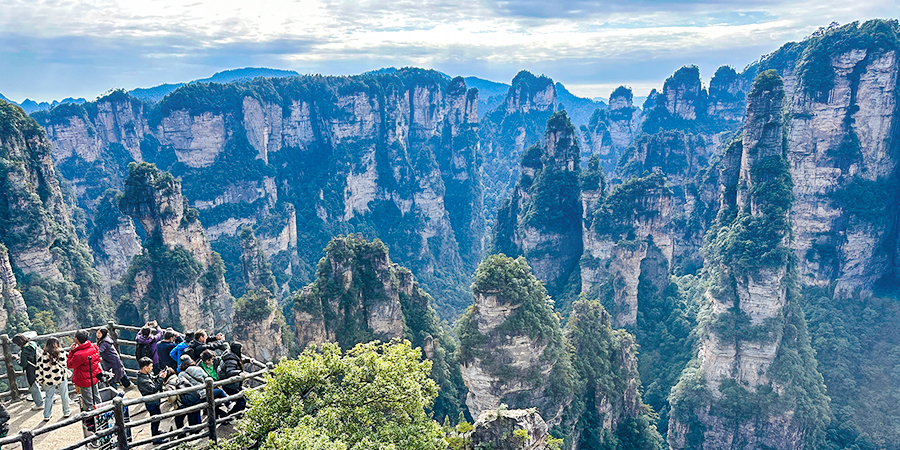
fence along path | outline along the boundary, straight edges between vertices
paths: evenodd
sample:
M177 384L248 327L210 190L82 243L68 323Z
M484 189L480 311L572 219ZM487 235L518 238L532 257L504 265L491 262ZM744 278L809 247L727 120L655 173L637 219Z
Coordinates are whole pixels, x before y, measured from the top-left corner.
M101 440L109 442L103 448L122 450L138 448L154 448L158 450L166 450L191 441L208 440L217 441L222 432L229 432L222 425L235 417L229 416L217 416L217 407L242 397L246 391L261 389L265 384L264 374L272 369L272 363L264 363L251 359L251 367L247 375L217 381L207 378L204 386L193 387L141 397L135 387L126 392L126 398L118 397L110 404L91 411L79 412L78 400L71 402L72 416L53 423L42 424L42 411L31 411L32 402L24 402L28 389L17 386L17 380L24 377L24 372L14 370L13 363L19 358L11 352L13 346L8 335L4 334L0 336L2 358L6 371L3 377L8 385L6 391L0 393L0 401L9 398L14 404L6 406L11 416L10 435L0 440L0 445L4 450L19 448L23 450L46 449L73 450L97 445ZM204 401L197 405L182 409L173 409L151 418L143 407L145 401L159 400L189 392L199 392ZM150 436L149 425L152 421L161 421L195 411L206 411L206 421L193 426L189 425L155 436ZM116 324L110 321L106 326L123 360L136 360L132 352L121 352L120 346L136 347L136 342L118 338L118 330L138 333L141 328ZM113 412L114 422L111 427L84 438L81 423L84 418L97 416ZM215 399L213 391L220 386L250 379L256 386L227 397ZM38 336L31 340L38 342L44 341L52 337L71 338L76 331L65 331ZM126 367L126 374L133 379L139 371ZM157 439L169 439L165 444L155 445L151 442ZM100 327L86 328L93 335ZM74 387L70 381L70 394L74 393ZM58 407L54 404L54 412L60 412ZM131 414L126 418L126 407Z

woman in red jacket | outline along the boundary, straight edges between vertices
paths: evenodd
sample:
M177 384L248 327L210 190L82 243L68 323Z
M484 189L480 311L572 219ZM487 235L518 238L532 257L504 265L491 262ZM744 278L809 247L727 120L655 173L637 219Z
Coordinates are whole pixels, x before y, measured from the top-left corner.
M85 331L77 331L74 337L75 342L72 346L67 357L67 365L73 372L72 381L79 389L85 406L90 407L101 402L99 391L97 386L98 380L98 376L101 372L99 351L96 345L90 342L88 333Z

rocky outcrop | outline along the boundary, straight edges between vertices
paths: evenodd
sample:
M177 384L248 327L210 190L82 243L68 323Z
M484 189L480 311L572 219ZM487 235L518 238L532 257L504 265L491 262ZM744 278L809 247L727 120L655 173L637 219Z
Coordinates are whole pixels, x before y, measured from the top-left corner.
M143 250L141 241L137 234L132 218L121 213L118 207L118 191L108 190L100 199L97 206L93 230L89 239L89 243L93 252L96 266L101 275L105 291L109 293L112 284L117 283L125 276L134 257L141 254Z
M250 290L241 298L236 300L234 306L234 314L233 337L243 343L243 351L261 361L277 361L281 358L288 355L292 340L292 333L282 313L278 308L275 298L269 290L263 287L256 290Z
M267 289L270 293L274 293L278 292L275 278L272 272L271 267L261 242L254 234L252 228L248 227L243 227L240 234L242 252L241 256L242 274L245 288L248 290L254 290Z
M872 21L862 25L854 24L829 30L810 40L807 51L798 63L796 85L789 100L790 126L786 137L796 200L792 210L794 241L792 245L800 260L801 279L806 283L825 286L836 281L836 296L847 297L857 290L869 296L877 283L890 285L898 279L896 262L897 248L896 194L892 189L900 159L897 155L900 108L897 99L899 66L896 24ZM864 35L881 33L894 38L883 41L865 39ZM849 43L836 50L831 42L842 38ZM788 66L780 70L786 74L792 67Z
M88 209L90 219L98 198L107 187L121 188L130 161L148 161L180 177L185 195L199 211L209 239L228 245L235 243L235 232L249 224L264 243L275 273L286 277L281 284L296 289L313 277L320 251L334 235L356 230L373 233L391 246L395 258L414 269L424 284L431 285L445 311L459 311L465 301L462 291L456 289L481 258L484 245L484 224L478 152L477 91L468 89L462 79L449 80L436 72L406 68L392 73L351 77L293 77L224 84L195 83L183 86L150 108L121 93L76 108L54 110L41 120L54 129L49 135L70 149L56 156L65 177L73 182L81 205ZM237 267L239 252L227 252L229 267ZM117 132L101 133L101 123L119 124L108 128ZM297 246L299 225L302 242Z
M188 329L200 329L230 331L232 326L233 300L224 279L224 265L218 254L212 251L196 211L188 206L181 189L181 183L167 172L160 172L154 165L147 163L134 163L129 168L130 173L125 182L124 191L119 201L119 210L140 222L147 237L142 254L133 261L124 282L130 293L130 301L145 320L156 319L162 324L172 324Z
M704 297L709 319L705 325L696 366L686 370L671 397L673 403L668 438L671 449L700 448L704 449L747 448L799 449L816 439L827 421L828 400L810 346L797 295L797 282L793 257L787 245L790 234L791 178L784 149L782 108L784 100L783 82L775 71L765 71L758 76L748 97L748 110L744 125L739 174L733 203L726 201L709 238L707 269L710 275L710 286ZM717 404L760 402L763 406L747 414L737 414Z
M580 262L581 292L592 298L598 298L611 307L616 326L635 327L638 310L638 283L644 269L657 284L668 284L668 275L673 259L675 244L672 222L673 212L672 190L667 186L665 177L658 173L642 178L636 178L617 186L598 203L589 213L586 208L583 233L584 253Z
M641 110L633 105L633 95L630 88L621 86L610 94L609 109L596 109L587 125L582 127L581 131L585 139L585 151L583 151L583 163L587 162L591 155L597 155L605 172L612 174L622 154L632 143L640 128L642 117Z
M495 409L503 402L514 408L537 407L546 417L547 422L552 425L560 423L563 411L572 400L572 370L557 317L546 301L546 291L534 276L524 258L512 259L502 255L491 255L478 268L473 286L475 304L460 318L459 327L462 377L469 391L465 402L473 417L479 417L484 411Z
M553 114L548 121L543 144L529 148L522 160L522 175L511 198L505 201L500 211L494 233L494 251L513 256L525 255L538 278L546 283L551 294L555 297L560 297L577 265L582 252L581 219L582 214L581 191L579 184L580 153L575 129L564 111Z
M552 437L549 433L549 427L535 408L510 410L506 409L487 410L481 413L474 424L474 428L467 437L472 448L489 448L497 450L547 450L551 449L549 442Z
M93 261L87 246L78 240L71 216L70 206L65 203L51 155L52 146L41 127L16 106L0 101L0 164L3 170L2 203L0 210L0 240L6 246L12 267L24 275L19 281L19 287L32 304L27 305L50 313L56 326L74 328L108 319L111 305L107 296L102 295L98 273L92 267ZM33 290L34 295L27 295Z
M0 245L0 292L2 292L3 305L0 308L0 330L8 331L10 334L25 330L30 327L30 320L28 314L27 307L21 293L17 288L17 281L10 264L8 252L5 246Z

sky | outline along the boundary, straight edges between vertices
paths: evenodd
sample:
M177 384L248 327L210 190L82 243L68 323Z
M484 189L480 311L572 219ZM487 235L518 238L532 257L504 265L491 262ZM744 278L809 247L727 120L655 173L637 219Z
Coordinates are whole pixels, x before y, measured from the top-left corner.
M222 70L243 67L267 67L332 75L355 74L383 67L413 66L438 69L450 75L474 76L508 83L522 68L563 83L574 94L589 97L606 97L617 85L631 86L637 96L645 95L681 66L696 64L707 81L721 64L741 69L786 42L801 39L833 21L844 24L857 20L900 17L897 0L616 0L525 0L521 1L471 0L464 2L432 0L3 0L0 4L0 94L19 102L27 98L42 101L71 97L93 99L114 88L130 89L203 78Z

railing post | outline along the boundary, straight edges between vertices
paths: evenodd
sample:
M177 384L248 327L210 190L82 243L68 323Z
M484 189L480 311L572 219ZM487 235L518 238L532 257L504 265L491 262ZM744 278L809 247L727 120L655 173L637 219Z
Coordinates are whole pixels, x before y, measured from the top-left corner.
M21 438L22 450L33 450L33 434L31 430L23 430L19 433L21 434Z
M216 425L216 409L214 394L213 380L210 376L205 379L206 394L206 398L209 410L207 415L208 419L209 436L212 441L217 442Z
M117 333L115 327L115 321L108 321L107 328L109 335L113 342L117 353L121 353L119 348L118 339Z
M125 421L123 399L120 397L115 397L113 401L114 407L114 416L116 427L117 450L129 450L129 444L127 438L127 431Z
M19 401L20 399L18 388L16 381L16 376L14 368L12 364L12 354L10 348L10 340L7 334L2 334L0 337L0 344L2 348L6 370L9 388L11 393L11 397L12 401Z

